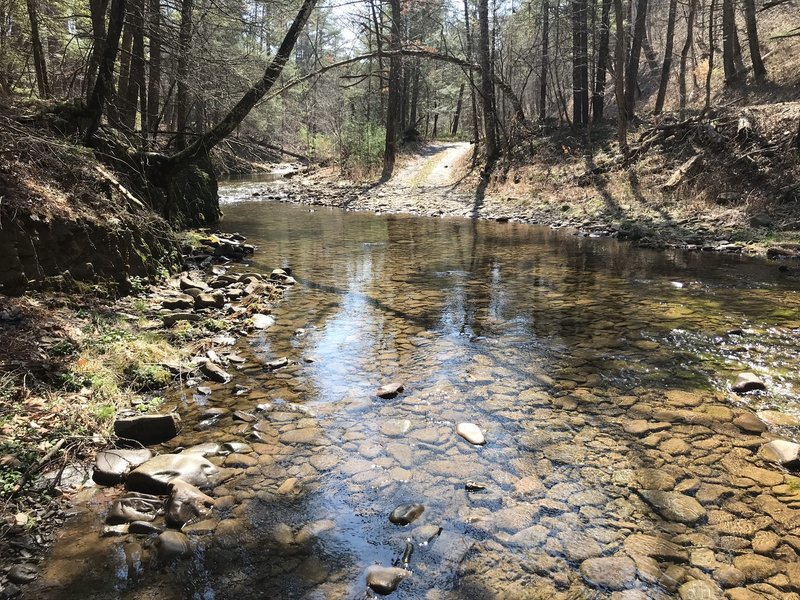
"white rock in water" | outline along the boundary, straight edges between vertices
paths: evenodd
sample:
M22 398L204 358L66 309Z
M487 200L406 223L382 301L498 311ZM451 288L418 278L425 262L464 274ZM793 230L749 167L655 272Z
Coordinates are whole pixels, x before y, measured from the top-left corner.
M257 313L252 315L251 319L253 326L257 329L265 329L271 326L275 323L275 319L271 316Z
M472 423L459 423L456 429L456 433L472 444L477 445L482 445L486 443L485 437L479 427Z

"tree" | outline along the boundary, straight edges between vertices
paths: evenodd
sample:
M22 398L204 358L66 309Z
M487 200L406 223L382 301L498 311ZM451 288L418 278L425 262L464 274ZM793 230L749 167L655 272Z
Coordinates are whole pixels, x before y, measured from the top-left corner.
M631 40L631 45L625 73L625 108L626 120L632 119L634 115L636 92L638 85L638 72L643 38L644 40L648 4L648 0L637 0L633 34Z
M494 82L491 76L493 69L490 50L488 0L478 0L479 42L479 60L481 68L481 96L483 111L485 149L487 164L492 162L496 159L499 152L497 143L494 95Z
M723 64L725 81L726 85L733 84L739 82L743 73L741 54L736 27L733 0L722 0L723 53Z
M388 99L386 115L386 135L382 179L388 179L392 174L396 157L397 147L398 126L400 117L402 97L401 92L402 63L400 55L393 55L390 60L388 91ZM390 41L390 48L395 51L401 47L401 24L402 14L400 0L389 0L391 8Z
M36 78L37 85L40 98L48 98L51 94L46 63L39 30L38 8L35 0L27 0L27 9L30 22L31 34L31 40Z
M686 38L683 46L681 52L679 74L679 116L681 120L685 119L686 104L687 100L686 79L687 62L689 53L693 43L694 25L695 21L697 0L689 0L689 11L687 17L687 25Z
M159 126L159 112L161 85L162 42L161 37L161 0L149 0L149 75L147 91L147 123L151 136L155 142Z
M188 84L189 62L192 34L192 16L194 5L194 0L182 0L179 39L179 53L177 63L177 88L175 104L176 116L176 126L177 134L175 140L176 147L180 150L186 148L186 138L188 119Z
M756 16L756 12L754 0L742 0L744 8L746 26L748 37L748 42L754 76L757 81L761 81L765 78L767 73L762 58L760 48Z
M598 47L598 54L595 87L592 102L593 119L596 121L602 120L603 116L607 68L608 66L610 35L610 18L611 0L603 0L601 12L600 39Z
M588 124L589 118L588 51L588 44L587 23L588 9L587 0L571 0L573 31L572 62L573 92L573 125L580 126Z
M622 0L614 0L616 34L615 49L615 95L618 108L618 139L620 152L623 156L627 156L628 151L627 136L627 128L628 116L626 111L625 92L625 72L624 17L622 4Z
M666 92L669 80L672 61L674 34L677 9L677 0L670 0L667 25L666 41L659 88L655 104L654 113L656 116L662 112L666 95Z
M540 125L544 125L546 117L547 101L547 81L549 65L549 15L550 9L548 0L542 0L542 49L539 96L539 121Z

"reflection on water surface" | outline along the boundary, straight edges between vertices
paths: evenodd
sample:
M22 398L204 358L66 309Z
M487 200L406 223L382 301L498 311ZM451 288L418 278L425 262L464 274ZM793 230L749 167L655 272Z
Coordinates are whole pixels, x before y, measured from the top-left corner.
M716 598L728 587L778 598L800 587L800 572L793 529L799 524L797 480L755 457L764 436L740 425L742 414L764 409L783 416L781 434L793 436L797 385L798 283L767 262L722 255L649 252L612 241L572 237L549 229L522 225L356 213L244 200L225 205L225 228L242 232L260 247L251 267L268 272L276 265L290 266L299 283L274 312L277 322L266 334L239 342L238 352L251 358L232 382L252 387L252 394L235 397L228 386L215 385L208 404L251 412L258 403L273 403L237 475L210 492L220 503L214 520L189 527L195 554L191 561L160 569L148 564L145 539L98 540L100 518L90 509L66 533L47 569L52 597L369 598L364 575L370 564L399 565L408 541L415 545L408 576L393 598ZM175 445L247 439L254 426L229 419L210 431L194 431L199 409L189 392L176 400L185 428ZM739 398L728 391L729 383L741 369L761 373L771 390L764 396ZM389 512L403 503L424 503L423 515L405 528L388 522ZM486 435L486 446L472 446L454 433L457 423L476 422ZM388 401L373 396L376 387L394 379L405 383L405 392ZM268 373L260 364L287 355L291 366ZM465 491L467 480L486 486L483 491ZM141 566L129 557L144 551ZM241 184L232 195L247 198Z

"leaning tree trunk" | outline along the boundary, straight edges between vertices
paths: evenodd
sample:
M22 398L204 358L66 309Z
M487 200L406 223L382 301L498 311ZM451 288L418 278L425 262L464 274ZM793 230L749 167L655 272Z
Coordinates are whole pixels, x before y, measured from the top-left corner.
M384 156L382 172L382 179L386 180L390 178L393 172L397 151L398 125L401 109L401 87L402 63L400 55L392 55L390 62L388 90L388 99L386 115L386 132ZM401 47L401 7L400 0L390 0L391 12L390 43L391 49L395 50Z
M648 6L648 0L637 0L637 9L631 42L630 53L627 63L625 85L625 110L628 121L633 118L635 110L636 91L638 86L638 72L643 39L645 34L646 17Z
M693 44L693 39L694 25L696 13L696 6L697 0L689 0L689 12L687 16L687 28L686 39L682 48L681 53L679 76L679 118L684 121L687 101L686 78L687 62L689 53Z
M763 80L766 76L766 71L761 54L759 41L755 5L754 0L743 0L749 48L752 62L754 76L757 81Z
M618 139L620 152L623 156L627 156L628 151L627 136L627 125L628 117L625 106L625 84L624 73L625 65L624 16L622 4L622 0L614 0L616 32L615 53L615 95L618 108Z
M47 67L40 35L38 13L37 0L27 0L27 7L30 23L32 48L36 80L39 96L42 98L48 98L51 94L48 78Z
M592 101L592 109L594 121L600 121L603 117L607 69L608 65L610 36L610 16L611 0L603 0L602 7L600 34L595 85Z
M185 149L169 157L166 164L166 171L177 169L185 166L193 161L207 156L210 150L233 132L261 98L270 90L281 73L292 52L293 48L315 5L317 0L304 0L303 4L261 79L250 88L224 118Z
M673 49L675 24L677 9L677 0L670 0L668 17L664 58L662 66L660 83L653 114L657 115L662 112L671 70Z
M484 120L484 131L486 158L487 163L491 163L496 159L498 152L495 117L494 84L492 77L492 63L490 50L488 0L478 0L479 39L479 61L481 68L481 91Z

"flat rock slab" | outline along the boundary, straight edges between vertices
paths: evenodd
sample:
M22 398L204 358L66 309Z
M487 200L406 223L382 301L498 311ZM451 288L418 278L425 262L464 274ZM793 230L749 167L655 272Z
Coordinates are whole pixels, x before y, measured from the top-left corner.
M167 454L156 456L129 473L126 482L126 487L131 490L154 494L167 494L169 490L169 483L176 479L180 479L190 484L201 488L211 485L218 471L216 467L199 453L182 453L180 454Z
M172 414L157 414L155 415L144 415L126 418L117 418L114 423L114 433L120 439L139 443L143 445L157 444L170 440L178 434L177 416Z
M112 486L121 483L130 470L144 463L152 457L152 451L145 449L112 449L103 451L97 453L95 463L93 474L93 479L97 484Z
M645 556L661 560L665 560L675 562L688 562L689 558L687 551L680 546L666 539L651 535L636 533L627 537L624 542L624 548L629 554Z
M745 413L735 418L733 422L735 425L744 431L750 433L761 433L767 430L767 425L753 413Z
M216 382L226 384L232 379L231 375L217 365L209 361L204 363L201 367L201 370L204 376L209 379Z
M668 520L689 524L695 523L706 517L707 513L700 503L692 497L676 492L671 492L656 490L640 490L639 493L662 517Z
M384 399L390 399L395 397L399 394L404 390L404 384L397 382L392 382L385 384L376 389L375 394L377 396Z
M411 572L405 569L397 567L385 567L376 565L368 568L366 578L367 584L372 590L381 595L388 595L395 591L401 582L407 577L411 575Z
M478 426L472 423L467 423L466 422L457 424L456 433L470 443L474 445L484 445L486 441L483 433Z

